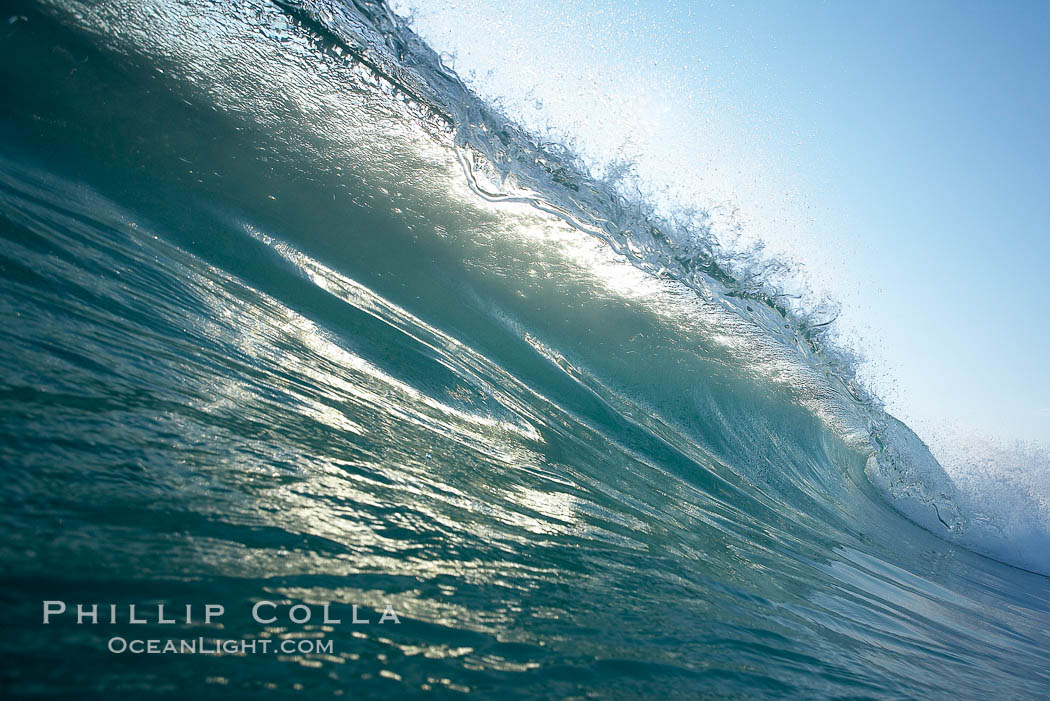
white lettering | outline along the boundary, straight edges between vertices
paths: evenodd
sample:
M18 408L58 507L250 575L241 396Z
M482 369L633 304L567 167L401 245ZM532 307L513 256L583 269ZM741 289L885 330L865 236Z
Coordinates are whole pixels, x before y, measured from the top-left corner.
M43 624L49 624L49 619L51 615L60 615L66 611L66 604L62 601L43 601Z
M381 624L385 623L388 620L392 620L396 624L400 624L400 621L393 608L388 604L383 612L379 622Z
M252 607L252 617L257 623L264 624L272 623L276 621L276 617L275 615L267 619L264 619L260 617L259 609L263 606L268 606L272 608L276 608L276 604L268 601L259 601Z
M330 612L329 614L330 604L323 604L323 623L328 624L341 624L341 619L334 619L330 618Z
M86 614L84 604L77 604L77 623L82 625L84 618L90 618L92 624L97 624L98 612L98 605L94 604L90 606L90 612Z
M205 623L207 624L212 622L212 618L217 616L221 617L224 613L225 609L223 605L215 604L209 604L205 606Z
M301 624L309 621L311 617L311 611L306 605L301 604L290 607L288 614L289 618L292 622ZM297 610L302 610L304 614L302 618L297 618L295 613Z

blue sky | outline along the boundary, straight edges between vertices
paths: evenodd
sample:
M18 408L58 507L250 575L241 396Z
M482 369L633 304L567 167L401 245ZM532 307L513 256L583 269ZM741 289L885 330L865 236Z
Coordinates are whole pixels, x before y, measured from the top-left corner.
M1050 2L857 2L667 3L600 0L588 3L395 0L395 10L413 15L413 26L485 97L499 100L528 127L571 141L597 163L628 156L644 180L673 201L736 205L749 232L766 241L774 252L803 262L812 286L843 303L842 329L872 359L865 371L895 412L932 442L953 434L1050 442L1050 276L1046 273L1050 247Z

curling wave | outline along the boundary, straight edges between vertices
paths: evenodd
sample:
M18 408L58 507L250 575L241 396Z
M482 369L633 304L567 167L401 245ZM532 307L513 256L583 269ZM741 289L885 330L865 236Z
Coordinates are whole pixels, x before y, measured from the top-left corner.
M323 0L283 0L279 4L329 46L343 48L411 103L422 120L451 132L456 153L472 189L487 200L523 202L557 216L578 229L600 239L642 271L682 283L708 303L715 304L744 319L777 344L774 355L784 355L786 363L803 365L831 389L814 388L812 405L820 414L837 419L836 430L864 434L871 450L866 473L901 512L934 533L1011 564L1050 574L1050 527L1050 510L1044 501L1031 497L1007 500L998 507L969 498L962 511L953 482L920 439L905 426L886 414L877 398L857 378L857 357L830 337L836 314L834 304L824 299L814 303L785 291L780 283L792 268L783 262L763 256L760 249L728 249L712 229L708 212L692 210L676 220L661 216L643 200L630 199L617 189L616 176L597 181L579 158L563 145L538 141L507 116L478 99L404 21L381 2L342 3ZM999 523L997 536L969 534L971 521ZM1011 534L1022 520L1030 546L1020 546ZM1049 462L1030 467L1035 474L1050 474ZM1014 514L1034 509L1038 516Z
M15 689L61 694L172 686L347 690L371 697L472 692L518 696L887 697L1046 693L1050 621L1045 494L1036 483L996 502L974 482L948 476L923 442L859 384L851 355L833 343L833 311L785 296L782 264L723 244L706 217L664 218L609 179L594 178L567 148L538 141L477 97L384 5L368 1L84 2L20 2L3 39L3 132L0 138L3 465L0 501L11 534L0 550L9 598L93 599L101 588L131 600L144 588L158 601L230 599L394 604L405 625L356 633L336 655L302 655L209 667L205 660L172 669L147 662L133 681L110 659L36 681L12 675ZM59 648L22 633L0 643L38 673L55 668ZM105 632L58 631L82 645ZM255 635L251 623L228 622L228 635ZM267 635L299 636L278 625Z

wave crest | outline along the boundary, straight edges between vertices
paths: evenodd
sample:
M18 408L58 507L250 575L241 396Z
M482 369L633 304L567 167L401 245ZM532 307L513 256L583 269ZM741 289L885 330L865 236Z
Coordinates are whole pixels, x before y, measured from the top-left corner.
M529 133L510 116L476 96L437 53L410 29L409 22L378 1L281 0L280 5L311 29L343 47L391 83L417 111L422 121L452 140L470 189L489 201L519 201L561 218L578 229L598 238L643 271L683 283L705 301L751 322L826 381L834 396L823 409L837 429L864 435L869 456L865 474L899 512L938 536L1012 564L1050 573L1050 565L1032 554L1050 541L1050 519L1045 500L1020 499L1034 510L1017 520L1001 507L996 487L970 470L960 489L916 433L886 412L879 397L859 378L860 355L837 337L835 323L840 307L832 300L809 295L791 263L766 255L761 243L744 244L734 213L689 206L658 210L633 173L631 162L613 163L597 174L570 146ZM1021 482L1007 477L1005 483L1030 495Z

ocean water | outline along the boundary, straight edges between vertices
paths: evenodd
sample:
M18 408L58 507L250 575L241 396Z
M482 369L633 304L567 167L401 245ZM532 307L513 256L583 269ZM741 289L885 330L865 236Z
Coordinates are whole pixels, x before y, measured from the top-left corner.
M1043 698L1050 694L1050 522L1046 502L1007 473L995 494L951 480L919 438L858 385L849 358L827 336L827 312L793 306L766 274L773 263L721 248L699 215L687 224L666 221L584 169L565 147L537 142L473 95L386 6L361 0L6 2L0 23L0 497L1 689L5 697L292 696L371 698ZM331 640L331 650L263 654L140 654L110 651L113 639ZM103 606L100 623L76 624L77 604ZM276 620L260 623L249 614L258 602L273 602ZM70 611L42 624L44 601L63 601ZM309 606L311 621L288 620L294 605ZM208 603L225 607L220 620L202 620ZM158 622L157 606L180 612L171 624ZM325 603L342 622L323 622ZM351 623L354 604L369 624ZM388 606L398 621L377 622ZM131 604L147 622L131 623Z

